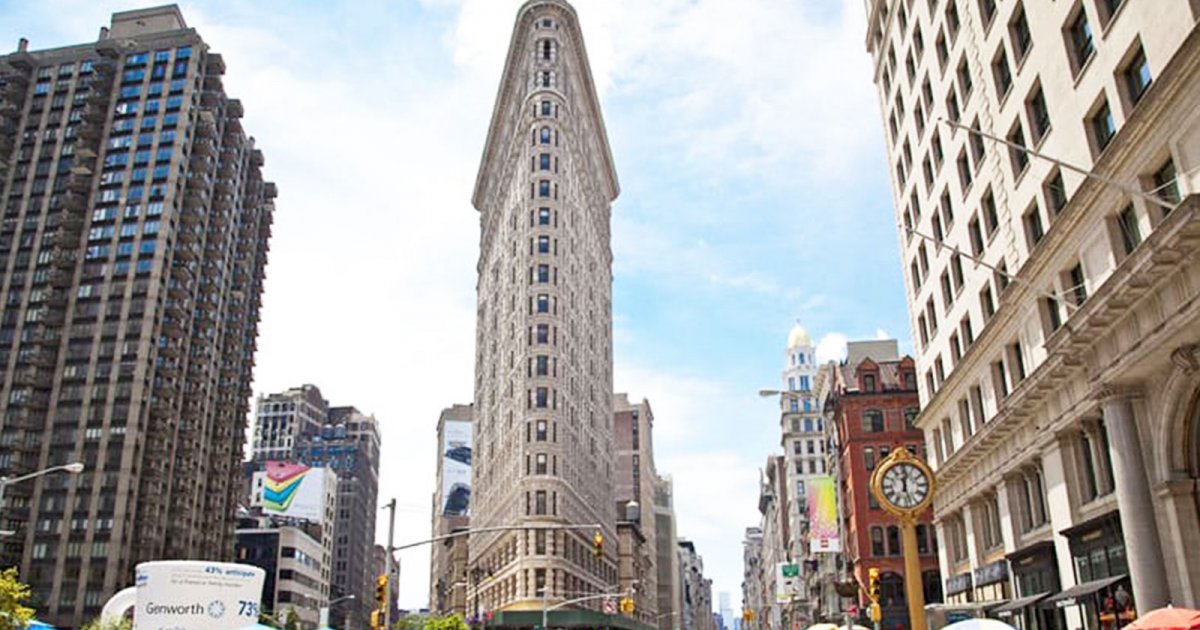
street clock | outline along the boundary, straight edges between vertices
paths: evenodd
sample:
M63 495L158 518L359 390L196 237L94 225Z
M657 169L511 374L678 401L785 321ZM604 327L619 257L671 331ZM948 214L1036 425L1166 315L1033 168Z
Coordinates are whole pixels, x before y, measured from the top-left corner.
M878 465L871 478L871 490L884 509L903 519L912 519L928 508L932 501L935 484L933 472L924 461L909 452L907 448L899 448Z

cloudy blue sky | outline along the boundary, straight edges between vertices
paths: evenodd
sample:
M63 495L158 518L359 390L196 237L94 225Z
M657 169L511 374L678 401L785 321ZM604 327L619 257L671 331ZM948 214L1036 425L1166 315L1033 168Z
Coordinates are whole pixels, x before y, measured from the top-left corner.
M622 187L613 212L615 377L618 390L652 402L658 470L674 477L679 535L694 540L715 587L739 602L743 528L756 524L757 469L779 448L777 407L755 391L779 386L787 331L799 318L831 357L849 339L892 335L910 348L880 122L866 53L863 0L576 0ZM518 0L377 0L340 2L223 0L180 3L187 20L227 62L226 89L245 103L245 126L266 154L266 175L280 186L260 333L255 392L269 392L304 383L317 384L330 401L376 414L384 429L381 499L398 498L397 541L427 537L434 470L436 417L443 406L471 401L478 219L470 197ZM0 0L0 47L28 36L34 50L94 39L112 11L157 4L140 0ZM401 605L422 606L428 591L427 551L404 553Z

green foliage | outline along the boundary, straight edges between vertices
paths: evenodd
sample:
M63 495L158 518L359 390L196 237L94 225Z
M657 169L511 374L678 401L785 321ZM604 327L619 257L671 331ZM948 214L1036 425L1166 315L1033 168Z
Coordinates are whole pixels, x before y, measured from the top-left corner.
M0 571L0 630L23 630L34 615L34 610L24 605L29 599L31 595L29 587L18 579L17 569L15 567Z
M118 619L110 617L108 618L98 618L83 626L81 630L132 630L132 620Z
M259 623L274 628L281 630L300 630L301 626L301 622L299 616L293 607L289 608L273 617L265 613L260 614Z
M468 630L468 626L460 615L454 614L453 615L435 616L429 616L425 621L423 630Z
M408 614L401 617L395 621L393 626L394 630L424 630L426 622L426 620L423 616L415 614Z

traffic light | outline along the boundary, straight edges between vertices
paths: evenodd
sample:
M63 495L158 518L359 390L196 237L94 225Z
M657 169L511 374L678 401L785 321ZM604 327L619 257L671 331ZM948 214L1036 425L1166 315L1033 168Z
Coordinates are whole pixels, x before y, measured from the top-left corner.
M620 611L624 614L633 614L635 607L633 598L626 598L622 598L620 602Z
M389 605L390 601L388 590L388 575L377 575L375 596L377 605L380 611L386 611Z
M872 602L877 603L880 597L879 580L879 570L876 568L870 568L868 571L868 595Z
M373 630L382 630L384 625L384 616L382 610L372 610L370 616L370 625Z
M594 534L592 539L593 545L593 555L598 558L602 557L603 555L604 536L598 529Z
M755 612L751 609L745 609L743 612L743 622L750 622L754 620L755 616Z

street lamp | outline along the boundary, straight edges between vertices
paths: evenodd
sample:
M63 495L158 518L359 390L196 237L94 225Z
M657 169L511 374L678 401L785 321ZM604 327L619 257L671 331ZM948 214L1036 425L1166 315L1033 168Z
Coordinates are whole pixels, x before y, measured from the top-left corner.
M356 595L350 594L330 601L327 605L320 607L319 614L318 630L326 630L330 628L329 623L330 610L337 604L344 601L356 600Z
M0 514L2 514L5 491L8 485L21 482L55 472L62 471L71 474L76 474L80 473L85 469L85 465L81 462L74 462L63 465L55 466L28 474L16 477L0 476ZM0 530L0 536L6 536L11 535L16 532L9 530ZM4 521L0 517L0 525Z

